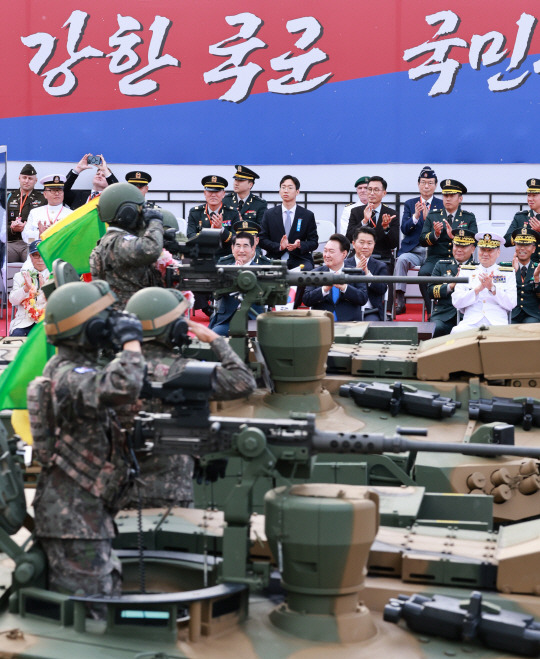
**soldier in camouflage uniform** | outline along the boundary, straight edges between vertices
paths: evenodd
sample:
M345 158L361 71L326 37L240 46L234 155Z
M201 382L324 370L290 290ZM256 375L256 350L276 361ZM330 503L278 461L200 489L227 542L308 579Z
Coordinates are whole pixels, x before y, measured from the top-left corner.
M188 329L200 340L210 344L220 363L215 370L212 391L212 400L229 400L247 396L254 391L256 384L251 372L229 345L227 341L205 326L183 318L188 305L179 291L171 289L148 288L135 294L128 303L126 310L134 314L141 320L144 335L143 352L147 365L147 376L150 381L165 381L168 377L180 374L192 360L179 356L175 357L172 351L175 346L180 347L185 343ZM142 507L167 507L175 505L188 507L193 499L192 479L193 469L193 459L184 455L149 455L140 460L140 478L144 485L140 490ZM145 411L160 412L167 411L159 401L143 401ZM131 493L130 505L138 505L137 493Z
M144 205L144 197L136 187L128 183L117 183L108 187L99 198L98 211L101 220L109 224L106 234L98 243L89 257L92 278L106 280L118 298L117 308L124 308L132 294L145 287L163 285L161 275L154 264L161 255L163 247L163 214L156 208L148 208Z
M47 556L49 585L52 590L71 594L112 596L120 594L121 565L112 552L112 539L115 534L114 517L121 494L128 481L130 466L121 431L115 420L115 407L137 401L144 377L144 360L141 353L142 329L139 320L129 314L111 313L115 298L106 282L99 281L90 283L68 283L53 292L46 306L45 331L49 342L57 346L57 354L47 362L42 376L30 383L28 390L29 410L35 449L43 468L38 481L34 501L36 534ZM98 365L98 350L110 342L123 348L105 368Z

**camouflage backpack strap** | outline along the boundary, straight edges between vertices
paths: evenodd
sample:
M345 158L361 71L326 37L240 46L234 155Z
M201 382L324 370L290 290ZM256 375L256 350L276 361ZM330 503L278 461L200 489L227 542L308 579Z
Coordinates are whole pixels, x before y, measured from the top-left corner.
M42 375L33 379L27 387L27 404L34 451L39 462L44 466L50 463L53 454L56 437L55 408L53 394L53 383L49 377ZM60 373L71 368L67 366L60 369Z
M52 396L52 384L49 378L43 376L39 376L30 382L27 389L27 406L33 443L33 448L38 461L44 466L49 464L54 446L55 436L55 427Z

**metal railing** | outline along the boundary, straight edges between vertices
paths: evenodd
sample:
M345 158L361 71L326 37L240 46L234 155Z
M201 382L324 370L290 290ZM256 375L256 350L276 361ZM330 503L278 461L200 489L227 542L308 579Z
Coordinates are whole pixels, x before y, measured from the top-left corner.
M464 197L463 208L475 213L478 222L493 222L509 224L516 212L527 208L526 193L504 192L469 192ZM331 221L337 229L344 205L359 200L355 192L301 190L296 201L314 212L316 220ZM205 203L202 190L153 190L148 193L148 198L167 207L179 217L187 219L191 207ZM404 202L408 199L418 196L417 190L408 192L388 192L383 202L396 210L397 215L401 219ZM271 207L281 201L277 191L255 189L254 193L264 198Z

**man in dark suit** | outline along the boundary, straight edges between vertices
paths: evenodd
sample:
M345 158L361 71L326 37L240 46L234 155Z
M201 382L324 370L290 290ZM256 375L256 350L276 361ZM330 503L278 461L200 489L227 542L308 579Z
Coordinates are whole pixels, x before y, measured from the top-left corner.
M108 167L106 162L102 155L98 156L101 160L99 165L88 164L88 157L93 154L85 154L77 164L68 172L64 186L64 203L73 210L78 208L102 193L105 188L114 183L118 183L118 180ZM92 180L92 189L71 190L81 172L85 170L90 169L95 166L97 169Z
M256 253L255 236L253 232L241 231L232 237L232 254L221 258L218 262L219 265L240 265L244 266L253 265L263 265L272 263L265 257ZM228 336L230 322L240 303L237 297L231 294L224 294L217 302L215 311L210 320L209 327L222 336ZM252 307L253 313L250 312L250 318L254 318L264 310L261 306Z
M336 321L362 321L362 306L368 302L368 296L366 284L362 283L350 283L348 284L336 284L332 286L307 286L303 296L303 303L307 306L319 310L326 310L332 312ZM331 272L338 273L343 269L345 261L350 250L350 241L341 234L332 234L328 240L323 251L325 265L318 267L315 271Z
M433 309L430 320L435 323L433 338L450 334L452 329L457 323L457 311L452 302L452 294L456 284L452 283L428 284L428 292L433 301ZM475 265L472 258L476 247L475 233L464 229L458 229L453 239L452 244L453 257L449 259L442 259L437 262L433 270L432 277L457 276L461 265Z
M355 252L354 256L347 259L344 264L344 268L360 268L366 275L381 276L388 275L388 270L386 264L378 260L372 256L374 251L376 238L374 228L360 227L355 230L352 245ZM387 288L387 284L383 283L369 283L367 287L368 295L368 300L363 309L363 316L364 320L385 320L385 308L384 298Z
M387 190L387 183L381 176L371 176L368 183L368 204L352 209L346 235L349 240L353 240L354 232L359 226L370 227L375 230L376 240L374 255L390 265L392 257L392 250L399 246L399 223L395 210L382 203Z
M516 275L517 297L517 304L512 311L511 320L512 324L523 323L540 323L540 265L532 260L536 252L540 235L527 226L514 230L512 240L515 245L515 255L511 264L514 268Z
M296 204L296 199L300 190L300 182L295 176L285 175L280 182L279 194L282 199L282 204L266 210L263 217L260 235L260 247L266 251L269 258L279 260L287 260L288 270L302 265L306 271L313 269L313 262L312 253L318 246L319 242L314 213Z
M394 272L395 276L407 276L409 269L422 266L426 257L426 247L420 246L419 241L425 220L430 210L443 209L443 201L433 196L437 183L437 177L433 169L429 166L425 166L420 173L418 180L418 185L420 196L405 201L401 225L401 230L403 237L396 262ZM406 283L399 283L395 285L396 291L396 315L405 313L405 297Z

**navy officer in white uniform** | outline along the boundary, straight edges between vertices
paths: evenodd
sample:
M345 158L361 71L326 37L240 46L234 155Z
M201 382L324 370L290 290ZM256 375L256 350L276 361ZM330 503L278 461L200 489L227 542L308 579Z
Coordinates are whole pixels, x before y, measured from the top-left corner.
M452 333L464 331L485 325L508 325L508 314L517 305L516 277L513 268L496 264L500 254L500 245L504 239L497 234L480 232L475 235L478 245L478 255L479 265L475 266L465 265L460 267L458 276L468 276L468 283L462 284L456 284L452 297L452 303L463 316L461 322L452 329Z

